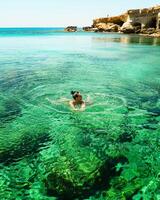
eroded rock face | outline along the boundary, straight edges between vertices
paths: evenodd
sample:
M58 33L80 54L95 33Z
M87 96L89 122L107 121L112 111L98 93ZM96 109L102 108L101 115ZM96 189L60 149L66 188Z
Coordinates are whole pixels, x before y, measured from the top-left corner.
M106 31L108 27L106 23L100 23L96 24L96 27L100 33L101 32Z
M110 32L118 32L120 30L120 26L116 24L114 24L110 26L109 29Z
M68 32L76 32L77 31L77 27L75 26L69 26L65 28L65 31Z
M112 23L99 23L97 24L96 25L97 31L100 32L118 32L120 30L120 26L116 24Z
M101 23L105 23L105 24L109 23L116 24L121 26L126 20L127 22L127 14L126 13L118 16L117 16L102 18L100 18L93 20L93 25L95 28L97 24Z
M122 31L120 32L127 33L135 33L135 29L130 22L125 22L122 26L120 30Z

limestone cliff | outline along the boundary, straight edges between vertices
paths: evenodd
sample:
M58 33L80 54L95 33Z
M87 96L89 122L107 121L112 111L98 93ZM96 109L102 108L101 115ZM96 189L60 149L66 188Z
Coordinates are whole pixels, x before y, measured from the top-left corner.
M124 14L117 16L109 17L105 18L101 18L95 19L93 21L93 25L95 28L97 24L100 23L107 23L105 24L109 23L113 23L118 25L122 25L126 20L127 22L127 16L128 18L127 13L124 13Z
M140 9L135 9L129 10L125 13L121 15L117 16L109 17L95 19L94 18L92 27L96 28L100 31L103 32L101 31L107 32L111 30L111 31L115 32L132 33L152 34L155 33L159 32L160 28L160 5L155 7ZM108 25L110 24L115 24L121 27L122 28L111 29L105 28L110 26Z

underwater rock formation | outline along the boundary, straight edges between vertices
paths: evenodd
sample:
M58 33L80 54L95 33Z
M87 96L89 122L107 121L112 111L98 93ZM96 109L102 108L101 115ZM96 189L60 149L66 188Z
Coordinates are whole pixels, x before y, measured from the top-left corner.
M14 119L18 116L20 116L22 111L21 110L21 106L20 108L19 102L13 99L9 99L3 102L2 103L0 106L0 126L3 126L5 122L8 122Z
M48 175L46 180L45 181L47 189L47 192L49 196L55 196L61 199L74 199L78 196L79 199L83 199L90 196L90 195L95 193L98 190L100 190L108 187L111 176L112 178L117 175L115 166L116 164L121 162L123 164L128 161L125 157L113 158L106 158L106 162L99 159L96 155L92 155L90 154L92 153L88 154L88 159L85 154L85 159L80 163L76 163L74 164L76 165L71 168L69 159L66 163L66 160L61 160L61 167L54 168L52 172Z
M38 117L36 119L26 115L26 116L22 115L21 117L16 117L13 121L9 123L5 123L4 127L2 123L2 127L0 130L0 163L10 163L19 160L25 156L36 153L39 149L41 147L45 146L45 143L49 141L50 139L49 132L48 134L49 128L46 122L41 121Z
M45 131L44 133L40 133L40 134L35 136L35 137L30 133L25 133L25 135L19 140L19 144L17 141L17 144L11 144L9 143L10 146L5 149L0 148L0 163L8 164L12 162L18 161L19 160L25 156L38 152L39 148L44 146L44 143L48 141L49 141L49 136ZM9 140L8 142L10 142Z
M123 122L123 117L121 116L116 120L109 120L101 121L101 125L94 122L97 121L97 117L94 117L86 114L80 117L72 115L72 121L75 126L69 126L61 125L61 127L55 127L55 132L54 136L57 140L56 144L54 144L45 152L41 153L42 157L41 158L44 164L45 168L45 172L47 175L44 181L46 189L46 195L51 196L58 197L58 199L84 199L94 194L98 191L108 188L111 178L117 176L116 167L118 163L124 164L127 160L125 156L121 156L121 153L118 149L119 138L121 134L120 129ZM115 130L115 127L119 127L120 128ZM49 157L45 156L48 155Z

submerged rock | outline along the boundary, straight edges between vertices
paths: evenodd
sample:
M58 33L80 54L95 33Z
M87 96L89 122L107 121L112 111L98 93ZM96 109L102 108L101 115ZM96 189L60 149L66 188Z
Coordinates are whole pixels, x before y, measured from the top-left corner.
M121 154L118 149L117 145L119 141L120 127L124 117L119 116L116 121L110 119L101 120L101 122L97 123L97 115L96 117L85 114L80 116L78 115L72 116L72 121L74 125L69 126L63 125L60 127L55 127L54 129L55 131L54 136L57 140L56 144L53 144L50 148L45 151L41 152L41 159L44 164L46 177L44 181L48 197L49 196L53 196L59 199L84 199L95 193L100 190L108 187L111 178L117 175L115 167L119 162L125 162L128 160L121 156Z
M83 199L88 197L93 194L98 190L108 187L111 176L112 177L116 175L115 165L120 162L124 163L127 162L127 159L123 157L117 158L107 158L105 162L97 158L95 154L89 155L88 153L88 157L84 157L83 161L77 163L76 162L72 169L70 165L70 161L62 161L61 159L62 164L56 167L58 168L54 168L45 181L46 186L47 188L47 192L49 196L55 196L61 199L75 199L77 196L79 199Z
M156 107L152 108L148 108L148 112L150 112L157 116L160 116L160 108Z
M25 156L38 152L39 148L44 146L44 143L48 141L49 141L49 133L48 135L45 131L44 133L40 133L39 135L34 136L33 137L31 133L25 133L25 134L17 144L14 144L8 148L4 149L0 149L0 162L3 163L8 164L12 162L18 161L19 160Z
M3 123L11 121L11 120L17 118L15 117L20 116L22 111L21 110L21 106L20 108L19 102L13 99L10 99L5 101L1 104L0 109L0 125L3 126Z
M6 124L7 125L0 129L0 162L4 163L8 163L16 161L24 157L25 156L30 155L37 152L38 151L40 147L44 146L46 142L50 140L49 132L49 127L46 121L45 120L38 117L39 113L36 113L34 117L33 113L36 111L34 110L30 110L31 114L32 112L32 118L30 114L28 116L27 114L15 119L15 120L11 122ZM39 112L42 114L40 111Z

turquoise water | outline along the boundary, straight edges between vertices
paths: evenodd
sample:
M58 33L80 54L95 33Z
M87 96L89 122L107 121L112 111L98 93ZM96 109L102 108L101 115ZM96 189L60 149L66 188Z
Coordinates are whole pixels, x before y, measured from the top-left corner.
M130 199L138 200L143 199L160 199L160 122L160 39L133 35L91 33L62 33L62 28L52 29L34 28L36 29L0 29L0 163L0 199L32 200L59 199L109 199L113 200ZM93 104L88 106L84 112L73 112L66 103L59 101L64 98L71 99L70 90L79 90L83 95L85 100L89 94Z

